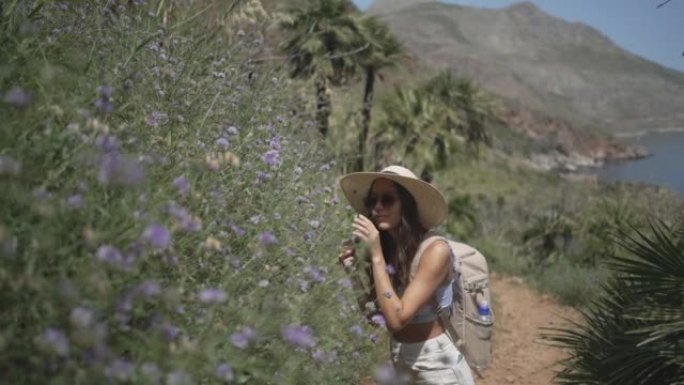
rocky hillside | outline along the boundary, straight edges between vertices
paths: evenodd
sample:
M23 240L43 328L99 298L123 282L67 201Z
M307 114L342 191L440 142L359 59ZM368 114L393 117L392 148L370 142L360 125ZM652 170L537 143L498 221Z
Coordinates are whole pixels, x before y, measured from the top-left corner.
M568 22L547 14L528 1L498 10L477 8L419 0L376 0L369 11L382 17L416 58L431 68L449 68L459 74L472 77L493 93L518 101L531 108L576 124L593 127L606 133L630 133L669 127L684 127L684 73L668 69L625 51L595 29L584 24Z

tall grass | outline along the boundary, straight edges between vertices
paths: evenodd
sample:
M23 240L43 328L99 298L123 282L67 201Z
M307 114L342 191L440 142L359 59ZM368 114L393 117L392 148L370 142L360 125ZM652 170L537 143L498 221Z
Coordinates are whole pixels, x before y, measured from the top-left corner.
M257 384L355 384L373 362L375 332L363 322L347 280L334 265L337 256L328 254L348 232L339 219L347 215L336 194L331 162L304 128L307 123L289 114L299 101L291 99L291 86L283 73L250 60L266 48L258 31L230 35L205 27L201 6L139 1L47 2L16 1L3 3L0 43L0 207L0 372L7 383L93 384L98 383L182 384L231 382Z

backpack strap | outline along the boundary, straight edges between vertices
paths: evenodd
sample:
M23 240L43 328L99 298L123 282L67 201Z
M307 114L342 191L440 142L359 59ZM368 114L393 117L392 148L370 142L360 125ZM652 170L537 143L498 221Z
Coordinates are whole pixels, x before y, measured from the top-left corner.
M444 237L436 233L428 232L424 237L420 244L418 249L411 263L410 270L410 274L409 279L412 280L416 273L418 268L421 257L424 252L430 245L436 241L440 240L447 241Z

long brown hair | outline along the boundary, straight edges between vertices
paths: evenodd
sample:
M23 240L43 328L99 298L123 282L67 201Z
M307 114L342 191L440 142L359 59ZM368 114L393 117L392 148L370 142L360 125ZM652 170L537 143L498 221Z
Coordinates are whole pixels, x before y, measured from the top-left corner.
M409 282L410 268L413 259L424 236L427 231L420 223L417 204L414 198L409 191L399 184L393 181L393 184L397 192L401 205L401 222L398 229L398 244L388 232L380 230L380 237L382 250L385 261L388 265L392 265L395 269L396 273L392 278L393 284L397 284L407 286ZM366 272L369 274L371 290L371 297L375 292L374 283L372 277L372 272L370 269ZM373 183L369 192L370 196L372 189Z

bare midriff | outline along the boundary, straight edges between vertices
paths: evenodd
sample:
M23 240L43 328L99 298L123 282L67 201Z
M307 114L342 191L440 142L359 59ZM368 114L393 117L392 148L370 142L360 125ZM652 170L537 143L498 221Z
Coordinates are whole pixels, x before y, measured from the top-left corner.
M397 332L393 333L393 338L398 341L407 343L424 341L438 336L445 332L439 320L432 321L423 323L409 324Z

